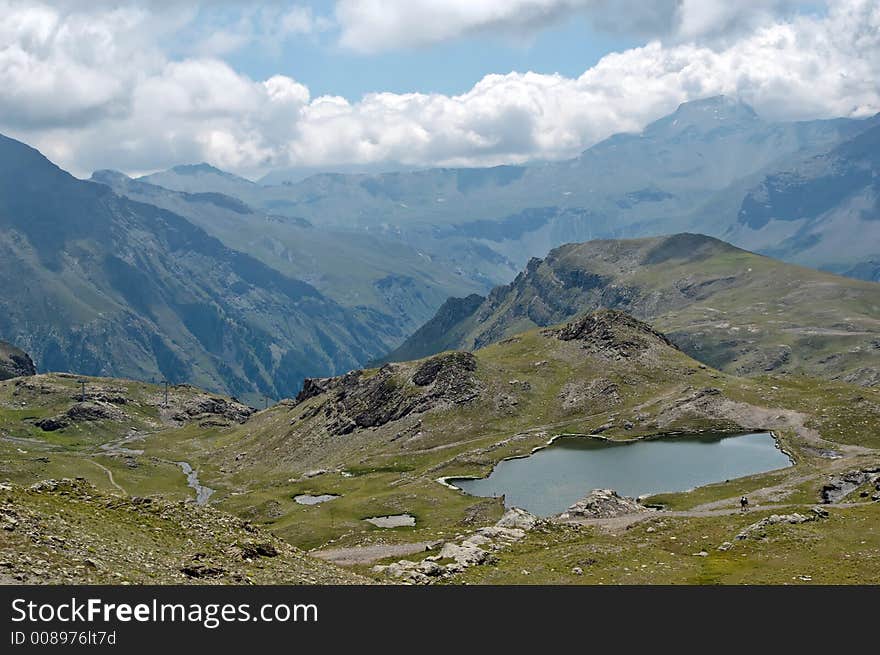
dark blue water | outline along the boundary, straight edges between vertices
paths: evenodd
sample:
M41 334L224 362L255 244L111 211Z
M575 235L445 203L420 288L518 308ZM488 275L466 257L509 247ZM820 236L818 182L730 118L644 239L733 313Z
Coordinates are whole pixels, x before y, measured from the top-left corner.
M502 461L486 479L450 479L450 483L473 495L489 497L505 494L507 507L520 507L540 516L549 516L563 511L594 488L610 488L625 496L683 491L707 484L791 466L790 458L779 450L771 433L753 433L737 436L708 434L686 435L625 443L618 443L581 437L560 437L550 446L526 458Z

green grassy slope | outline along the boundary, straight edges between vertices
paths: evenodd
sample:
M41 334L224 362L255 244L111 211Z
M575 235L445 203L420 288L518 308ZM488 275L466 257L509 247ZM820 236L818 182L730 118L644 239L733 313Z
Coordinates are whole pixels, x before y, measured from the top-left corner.
M226 397L208 393L188 385L170 386L166 407L164 387L130 380L80 377L67 374L43 374L0 382L0 479L26 485L48 478L85 477L100 490L131 495L162 493L174 499L191 499L194 495L174 457L158 458L143 456L144 443L151 435L189 425L200 430L219 429L246 419L253 410ZM85 381L85 398L83 402L81 381Z
M482 304L443 331L459 338L454 347L474 349L531 328L561 322L580 312L605 307L622 309L657 326L689 354L712 366L739 375L779 372L802 373L867 385L880 383L880 284L858 281L787 264L751 253L706 236L683 234L665 237L572 244L555 249L543 260L534 260L511 284L494 289ZM448 340L431 339L430 323L388 357L394 360L398 352L420 357L451 346Z
M350 550L404 548L413 560L426 556L426 545L466 535L497 520L504 510L500 499L472 497L438 482L444 476L486 475L502 458L525 455L559 434L601 435L622 441L672 432L772 430L795 463L791 468L708 485L686 493L657 496L649 500L666 508L640 527L610 531L600 526L550 526L539 529L483 567L470 569L457 580L476 582L704 582L785 581L784 576L813 575L822 557L838 557L840 565L828 568L822 581L872 580L866 568L876 552L871 531L878 506L856 492L832 507L829 520L794 526L771 526L765 539L738 543L732 551L716 550L746 524L773 511L809 511L829 476L880 465L880 390L797 375L733 376L696 362L647 325L617 311L602 311L554 328L529 330L471 353L457 352L307 382L298 397L247 417L227 399L211 397L191 387L174 388L167 410L159 387L116 380L89 380L90 402L109 404L122 413L48 432L36 422L68 413L78 403L76 378L53 375L0 382L0 477L22 486L49 477L84 475L103 492L119 496L160 495L171 500L192 500L194 496L176 462L190 462L202 483L215 490L209 505L249 521L300 548ZM406 513L415 518L415 526L379 528L364 519ZM735 515L737 498L746 492L758 508L745 519ZM296 503L298 494L335 494L337 498L314 506ZM368 575L374 560L353 569ZM861 552L864 561L845 561ZM587 572L575 577L574 565ZM400 559L390 554L379 563Z
M147 452L162 452L175 447L200 464L204 478L218 489L216 500L221 506L266 524L293 543L308 546L440 540L475 513L487 519L501 514L499 502L470 497L436 483L441 476L486 475L501 458L526 454L558 434L603 434L613 439L629 439L672 431L773 429L798 462L790 475L812 475L816 499L821 475L829 463L817 453L831 448L855 456L880 447L874 430L880 426L880 392L798 376L764 376L752 379L737 378L699 364L645 327L619 313L599 313L598 324L610 327L610 341L561 341L554 330L532 330L469 354L444 354L426 360L394 364L308 385L298 401L287 401L256 415L245 424L208 435L188 429L156 436ZM417 516L416 527L381 530L364 523L363 518L404 512ZM337 499L315 506L297 505L295 495L306 494L339 494ZM621 356L615 343L649 343L645 350ZM434 382L419 384L428 369L440 370ZM721 499L738 491L715 490Z

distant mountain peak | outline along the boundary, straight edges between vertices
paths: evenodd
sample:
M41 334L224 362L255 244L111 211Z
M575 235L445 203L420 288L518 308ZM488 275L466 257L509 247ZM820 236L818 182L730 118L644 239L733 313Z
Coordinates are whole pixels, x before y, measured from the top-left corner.
M728 126L734 124L748 124L760 121L760 117L750 105L736 98L723 95L719 95L681 103L673 113L661 118L647 126L644 131L645 134L668 132L676 133L688 129L695 129L701 132L709 132L722 126Z
M717 95L709 97L681 103L673 114L683 114L709 112L717 112L726 118L735 117L757 118L759 116L750 105L737 98L725 95Z
M90 180L96 182L112 185L113 182L120 182L129 181L132 179L127 175L120 171L112 169L101 169L93 172Z
M195 192L204 192L216 191L228 194L230 189L239 189L257 187L256 183L248 179L223 170L205 162L191 164L180 164L167 169L139 177L138 180L176 191Z
M239 177L234 175L205 162L201 162L196 164L183 164L174 166L170 170L180 175L214 174L226 177Z

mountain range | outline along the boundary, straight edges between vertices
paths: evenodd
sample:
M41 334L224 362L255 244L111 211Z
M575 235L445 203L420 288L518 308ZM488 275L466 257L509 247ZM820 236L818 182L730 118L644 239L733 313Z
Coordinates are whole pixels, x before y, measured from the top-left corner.
M317 371L343 372L384 351L381 334L390 329L390 321L342 307L305 282L290 278L252 257L229 248L177 214L115 194L108 186L75 179L26 145L4 137L0 141L0 275L6 289L0 300L0 334L30 352L41 369L148 379L163 377L173 382L189 381L229 393L280 396L295 392L304 377Z
M184 165L135 179L114 171L96 171L88 182L71 177L26 144L0 138L0 276L8 291L1 300L0 337L31 352L38 369L190 382L255 401L293 395L305 377L339 374L372 361L417 357L450 347L474 348L513 330L559 322L591 307L619 307L655 322L689 353L726 370L749 374L766 369L809 372L869 384L877 383L873 288L755 257L750 278L730 265L745 265L748 253L684 236L668 247L678 253L659 268L619 239L686 232L712 235L773 257L869 280L877 279L880 259L877 172L879 117L780 123L764 120L744 103L723 96L687 103L637 134L615 134L569 161L478 169L434 169L376 174L321 174L281 184L256 183L206 164ZM556 261L576 261L583 280L554 269ZM550 268L566 289L563 295L541 285ZM771 305L782 318L773 318L756 302ZM535 294L526 310L522 284ZM736 316L711 321L712 309ZM687 260L691 247L708 256ZM724 307L715 306L723 288Z
M641 132L616 134L592 146L574 159L533 165L486 168L433 169L375 174L318 174L300 181L271 185L257 184L205 165L179 166L141 179L171 189L193 193L211 191L231 194L264 211L305 218L316 226L385 236L415 247L480 285L506 283L534 256L542 256L557 245L594 239L651 236L689 231L720 237L737 245L806 265L844 272L877 255L880 238L877 227L857 211L841 216L850 202L871 213L872 186L858 183L877 174L871 156L880 118L774 122L763 119L748 105L730 97L718 96L683 104L673 113L646 126ZM797 206L766 207L767 220L759 225L749 216L768 189L790 176L796 171L801 184L814 188L809 197L827 197L825 210L814 216L797 216ZM838 171L833 175L821 174L822 167ZM866 233L869 238L854 238L854 232Z
M95 171L90 180L110 186L115 192L137 201L155 205L184 217L231 247L251 255L284 274L309 283L343 306L388 316L389 332L377 335L386 347L396 345L430 317L439 305L450 295L486 290L485 284L474 283L401 242L376 235L317 228L304 218L270 213L253 208L237 198L218 192L191 192L170 190L142 180L134 180L117 171ZM202 171L205 167L190 167Z

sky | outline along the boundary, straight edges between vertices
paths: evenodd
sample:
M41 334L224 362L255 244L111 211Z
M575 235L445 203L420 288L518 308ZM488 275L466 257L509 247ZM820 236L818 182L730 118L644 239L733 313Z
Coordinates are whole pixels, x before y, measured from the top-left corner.
M201 160L252 179L276 169L335 170L441 166L479 166L568 158L617 131L635 132L689 100L725 93L748 103L770 121L872 115L880 110L880 0L793 1L789 0L307 0L250 2L178 0L0 0L0 132L33 145L62 167L82 177L105 167L138 174Z

